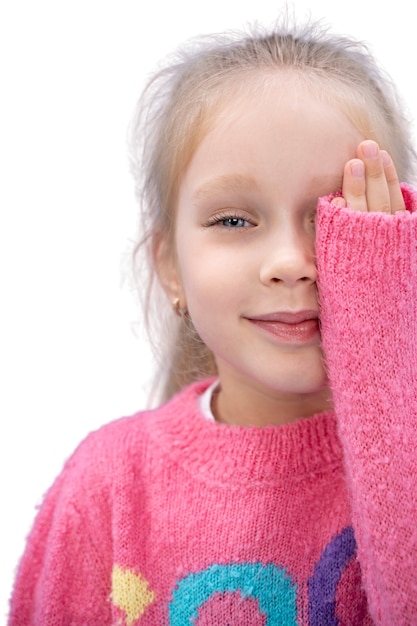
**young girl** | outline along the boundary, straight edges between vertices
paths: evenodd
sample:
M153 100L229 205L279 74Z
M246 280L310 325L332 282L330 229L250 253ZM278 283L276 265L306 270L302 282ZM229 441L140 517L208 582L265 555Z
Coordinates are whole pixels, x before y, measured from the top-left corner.
M10 626L105 625L176 626L377 625L396 626L417 624L417 331L417 194L397 180L411 181L415 161L407 127L391 85L363 46L310 24L302 28L278 27L276 32L210 39L187 51L150 83L152 97L133 125L135 168L144 214L145 239L160 283L173 308L162 361L165 402L160 408L114 422L89 436L79 447L47 495L39 513L19 569L11 606ZM160 301L147 315L152 322L160 312Z

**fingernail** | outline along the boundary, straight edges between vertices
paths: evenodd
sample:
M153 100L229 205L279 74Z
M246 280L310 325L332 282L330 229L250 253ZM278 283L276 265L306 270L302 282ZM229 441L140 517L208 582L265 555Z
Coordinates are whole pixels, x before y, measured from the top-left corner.
M358 178L362 178L364 176L365 172L364 164L362 161L358 160L357 161L353 161L351 165L351 172L353 176L354 177Z
M366 158L376 158L378 155L379 151L379 147L377 143L373 141L367 141L362 144L362 149L363 153Z

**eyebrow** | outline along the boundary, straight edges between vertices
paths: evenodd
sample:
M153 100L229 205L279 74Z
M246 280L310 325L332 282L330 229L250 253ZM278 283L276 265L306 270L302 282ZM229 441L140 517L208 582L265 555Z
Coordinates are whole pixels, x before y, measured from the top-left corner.
M258 186L255 179L251 175L233 174L224 175L211 179L203 184L196 190L192 196L192 200L196 203L212 195L227 192L234 192L249 188L258 189Z
M259 191L259 187L254 177L249 174L229 174L219 176L209 180L201 185L192 195L192 201L194 205L213 195L229 192L234 192L251 189ZM337 191L342 187L343 175L322 175L314 178L311 182L312 189L320 189L327 188L326 193L332 193Z

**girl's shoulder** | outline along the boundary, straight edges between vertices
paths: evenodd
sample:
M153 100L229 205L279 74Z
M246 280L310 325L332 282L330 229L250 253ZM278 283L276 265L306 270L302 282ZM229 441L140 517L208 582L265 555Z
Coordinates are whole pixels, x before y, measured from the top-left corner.
M90 433L84 441L90 445L109 445L111 450L116 444L122 446L136 445L142 440L152 435L166 424L168 426L174 422L182 422L190 416L200 412L200 398L214 380L210 378L192 383L180 391L167 401L155 408L141 410L129 416L121 417L102 426L97 430Z
M208 379L191 384L168 401L156 408L138 411L132 415L119 418L104 425L98 429L89 433L76 449L65 465L65 472L72 472L77 469L82 472L95 469L101 474L111 475L111 468L115 469L121 463L126 463L132 458L138 459L150 446L154 446L159 442L162 446L165 432L183 428L181 427L200 411L199 399L213 379Z

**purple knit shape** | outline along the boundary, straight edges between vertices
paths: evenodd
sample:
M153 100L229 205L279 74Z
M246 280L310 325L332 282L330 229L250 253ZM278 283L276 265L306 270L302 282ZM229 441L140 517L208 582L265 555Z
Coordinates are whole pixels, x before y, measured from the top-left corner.
M309 593L309 622L310 626L338 626L339 622L336 616L336 590L341 577L349 562L356 552L356 544L352 527L347 527L340 534L336 535L326 547L322 554L320 559L316 566L313 574L308 583Z

